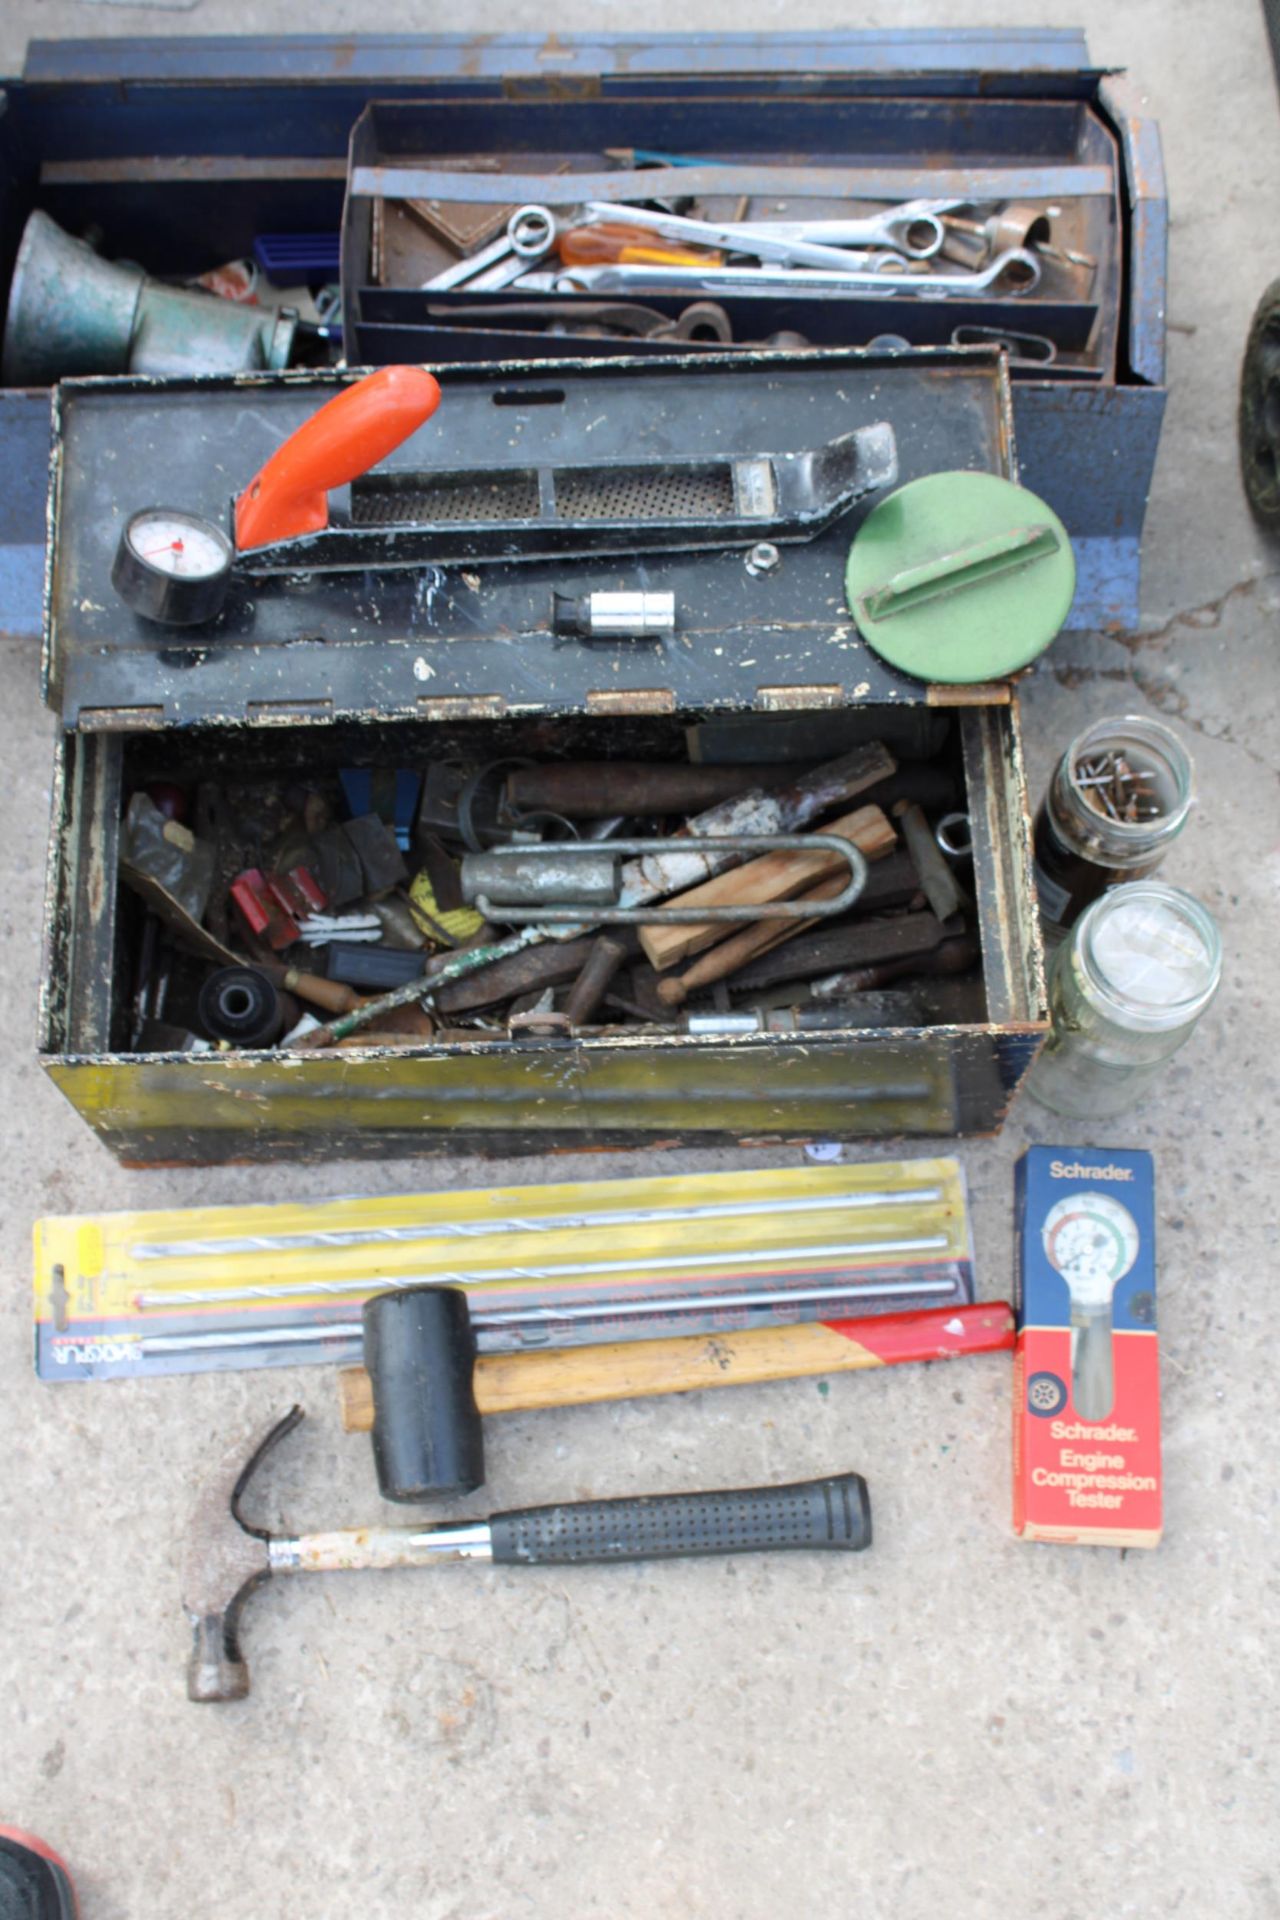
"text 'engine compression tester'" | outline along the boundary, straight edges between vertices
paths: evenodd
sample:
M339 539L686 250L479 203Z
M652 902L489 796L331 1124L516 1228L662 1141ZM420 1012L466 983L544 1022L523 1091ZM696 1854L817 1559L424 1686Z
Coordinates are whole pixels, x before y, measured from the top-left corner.
M165 625L187 626L208 623L221 611L238 554L324 530L329 524L328 492L354 480L397 448L435 412L441 398L439 384L423 367L389 366L368 375L327 402L271 456L234 503L234 542L211 521L175 508L147 508L133 514L124 526L112 568L112 585L133 612Z

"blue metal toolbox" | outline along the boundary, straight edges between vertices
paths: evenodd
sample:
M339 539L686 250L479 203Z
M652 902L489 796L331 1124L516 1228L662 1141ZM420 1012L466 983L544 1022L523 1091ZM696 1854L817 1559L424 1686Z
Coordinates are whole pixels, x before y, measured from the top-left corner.
M76 233L90 232L108 257L139 258L156 275L188 275L252 251L260 237L340 233L353 134L404 154L405 127L427 123L438 161L484 147L537 156L604 146L836 165L971 193L994 174L1035 197L1086 189L1113 209L1091 298L1062 302L1067 324L1088 327L1049 369L1015 359L1012 369L1020 477L1059 511L1073 538L1080 575L1072 625L1131 624L1137 613L1141 529L1165 399L1165 200L1158 129L1139 112L1127 82L1092 65L1081 33L1047 28L797 34L255 37L33 42L22 77L6 83L0 130L0 292L4 292L27 214L37 205ZM0 392L0 441L10 482L0 503L0 626L11 632L38 632L48 403L38 391ZM347 262L351 363L402 357L420 319L392 289L360 286L365 266ZM947 303L880 301L874 333L945 344L960 320ZM806 316L814 345L859 346L848 312ZM966 319L1001 331L1034 314L1034 305L1004 299ZM763 330L786 328L795 317L772 313ZM467 358L445 331L446 359Z
M730 551L645 557L691 624L664 643L565 647L547 621L551 592L584 595L619 585L617 560L456 569L439 595L385 575L265 594L210 647L115 612L109 566L122 515L166 499L219 520L235 487L342 377L303 369L204 379L64 381L53 405L52 547L42 622L48 392L0 392L0 435L11 470L28 478L0 506L0 597L11 628L44 627L46 696L60 712L39 1049L43 1066L112 1151L134 1164L225 1159L964 1133L996 1129L1047 1023L1016 701L1009 684L952 689L910 681L868 652L844 610L843 567L854 519L841 519L758 578ZM700 418L736 387L783 457L842 426L891 425L903 479L959 467L1022 478L1060 511L1077 549L1077 623L1133 617L1143 505L1163 407L1163 204L1155 129L1124 114L1118 84L1090 67L1077 34L760 36L90 42L35 46L0 123L0 265L6 272L33 207L120 257L176 278L255 252L276 258L279 236L343 237L347 341L369 358L428 357L444 387L440 427L415 436L423 469L495 405L534 465L600 431L617 459L659 419L653 450L698 457ZM813 763L871 738L937 767L973 825L970 958L915 1024L709 1033L659 1021L624 1033L436 1032L417 1045L355 1037L328 1051L173 1051L132 1041L140 906L116 878L129 795L250 780L334 784L349 770L553 759L678 761L738 725L752 731L746 760ZM538 167L604 145L637 149L950 178L957 197L994 174L1049 199L1086 179L1094 278L1086 326L1048 371L985 345L956 344L953 316L923 302L860 302L803 316L814 348L621 358L460 351L450 323L450 363L416 339L436 323L372 276L373 202L391 200L382 166L425 167L495 144ZM433 151L413 150L427 102ZM968 321L1008 329L1001 310Z

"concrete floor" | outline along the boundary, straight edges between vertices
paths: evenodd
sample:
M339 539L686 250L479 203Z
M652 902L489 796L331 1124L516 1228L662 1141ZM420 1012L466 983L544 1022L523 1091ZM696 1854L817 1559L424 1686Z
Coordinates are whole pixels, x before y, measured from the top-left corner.
M1221 1000L1147 1112L1100 1133L1055 1129L1022 1105L998 1140L965 1145L985 1295L1009 1294L1013 1162L1033 1138L1152 1147L1158 1168L1168 1532L1155 1554L1025 1547L1009 1533L1010 1367L1005 1359L508 1420L490 1431L491 1484L471 1507L792 1477L857 1466L874 1489L877 1545L854 1563L775 1559L552 1574L468 1571L284 1583L251 1603L246 1631L257 1683L248 1704L216 1712L187 1705L174 1562L193 1485L229 1435L299 1396L312 1417L262 1480L262 1519L295 1526L356 1522L377 1511L366 1447L338 1433L330 1376L319 1371L60 1390L37 1385L29 1367L29 1226L39 1212L484 1184L496 1171L480 1163L139 1174L119 1171L36 1068L31 1052L51 735L30 646L0 648L0 743L11 802L0 860L6 1030L2 1096L14 1119L0 1241L6 1280L0 1339L9 1573L0 1584L0 1816L44 1832L73 1858L88 1920L297 1920L303 1915L469 1920L586 1915L785 1920L823 1910L910 1920L1177 1915L1252 1920L1280 1914L1274 1688L1276 1370L1262 1336L1272 1281L1267 1191L1275 1164L1276 616L1280 561L1248 519L1235 473L1234 396L1238 358L1254 299L1279 268L1280 116L1256 0L1203 7L1174 0L1076 1L1095 56L1139 75L1162 127L1172 200L1171 401L1149 517L1142 625L1134 637L1061 639L1029 680L1024 703L1034 788L1066 735L1092 716L1133 707L1170 718L1194 751L1203 801L1166 869L1220 915L1228 954ZM0 10L0 56L15 71L27 35L284 30L301 22L291 0L201 0L185 11L47 0ZM733 25L768 29L848 21L845 8L739 0ZM998 22L1014 8L933 3L869 13L866 23ZM473 0L468 27L546 25L542 8ZM557 28L625 27L633 9L563 0ZM459 26L443 9L381 8L379 29ZM652 0L644 24L686 28L719 12ZM370 24L354 1L306 11L316 31ZM797 1159L784 1153L679 1156L680 1167ZM564 1165L530 1160L501 1169L510 1180L557 1178ZM1029 24L1062 15L1056 0L1019 9ZM601 1176L637 1165L610 1155Z

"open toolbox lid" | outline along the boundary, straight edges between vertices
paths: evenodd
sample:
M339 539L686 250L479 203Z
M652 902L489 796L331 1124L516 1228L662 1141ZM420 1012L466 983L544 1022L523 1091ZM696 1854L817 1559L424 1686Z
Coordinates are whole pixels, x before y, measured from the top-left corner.
M165 628L138 617L118 598L110 575L123 524L138 510L159 505L190 511L230 531L232 502L272 452L355 375L303 373L155 382L143 379L69 380L56 390L44 626L44 689L69 729L114 731L219 724L267 725L348 718L495 718L515 714L802 710L868 703L931 704L938 691L887 666L860 638L844 598L848 545L878 492L837 513L811 538L780 542L772 569L747 568L748 543L679 552L641 550L525 560L447 558L401 569L236 578L221 615L205 627ZM996 352L934 348L910 352L708 353L669 359L437 367L444 398L435 414L375 470L404 484L474 472L466 514L482 519L511 479L591 466L670 474L776 455L780 472L856 430L887 422L897 443L897 483L957 468L1016 477L1008 370ZM552 596L633 589L674 594L675 633L656 640L570 640L552 630Z

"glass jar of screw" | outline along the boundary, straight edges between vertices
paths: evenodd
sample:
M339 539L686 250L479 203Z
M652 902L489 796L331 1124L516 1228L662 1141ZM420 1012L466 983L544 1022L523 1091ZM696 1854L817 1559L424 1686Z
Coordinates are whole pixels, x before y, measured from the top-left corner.
M1093 901L1112 885L1147 878L1158 868L1171 842L1182 830L1193 803L1193 771L1190 757L1174 733L1161 722L1141 716L1127 715L1094 722L1073 739L1058 763L1036 817L1034 833L1035 876L1045 942L1053 947Z

